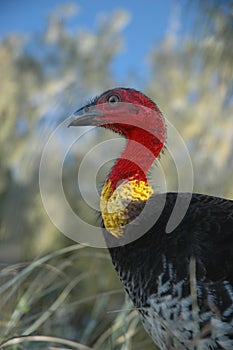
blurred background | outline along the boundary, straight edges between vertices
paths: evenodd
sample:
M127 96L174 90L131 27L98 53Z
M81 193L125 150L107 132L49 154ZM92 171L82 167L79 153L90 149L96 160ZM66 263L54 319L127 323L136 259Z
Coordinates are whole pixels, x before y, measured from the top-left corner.
M0 342L6 342L1 348L28 349L156 349L141 327L137 314L127 299L117 278L106 250L83 247L64 236L53 224L44 209L39 190L39 165L44 146L54 129L75 110L89 99L112 87L119 86L133 87L142 91L153 99L182 136L189 150L194 170L194 191L233 198L232 176L233 172L233 65L233 0L206 0L200 1L180 0L116 2L83 0L71 1L50 0L38 2L26 0L2 0L0 6L0 75L1 79L0 110L1 125L0 132L0 286ZM79 165L86 152L100 142L112 137L107 131L92 129L78 147L74 148L64 161L62 178L65 195L72 209L90 223L98 226L97 214L83 200L77 185L77 177ZM56 139L47 171L48 189L56 174L54 157L62 150L69 133L65 127ZM161 160L169 190L176 190L175 167L165 153ZM51 197L58 214L66 225L70 224L62 212L62 208L51 190ZM101 186L110 164L106 164L96 177ZM85 184L86 191L91 191L88 173L92 173L91 161ZM99 154L104 164L105 154Z

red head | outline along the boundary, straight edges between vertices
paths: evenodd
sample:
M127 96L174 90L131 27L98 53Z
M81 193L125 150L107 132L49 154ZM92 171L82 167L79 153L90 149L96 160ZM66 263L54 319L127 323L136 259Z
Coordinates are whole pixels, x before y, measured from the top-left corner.
M69 124L75 126L94 125L104 127L124 135L128 140L127 147L110 173L109 178L113 184L113 187L117 187L118 182L125 179L146 179L146 174L152 163L159 154L164 145L166 130L163 117L156 104L149 98L140 92L133 89L125 88L116 88L107 91L74 113L75 119Z

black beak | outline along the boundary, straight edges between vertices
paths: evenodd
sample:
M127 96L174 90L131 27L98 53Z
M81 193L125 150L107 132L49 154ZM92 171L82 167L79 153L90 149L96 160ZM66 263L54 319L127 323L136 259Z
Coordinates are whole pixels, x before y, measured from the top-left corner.
M89 126L93 125L97 126L101 124L101 120L102 114L98 111L96 110L95 105L91 105L89 106L85 106L81 108L72 114L71 117L73 117L73 119L68 126L68 127L73 126Z

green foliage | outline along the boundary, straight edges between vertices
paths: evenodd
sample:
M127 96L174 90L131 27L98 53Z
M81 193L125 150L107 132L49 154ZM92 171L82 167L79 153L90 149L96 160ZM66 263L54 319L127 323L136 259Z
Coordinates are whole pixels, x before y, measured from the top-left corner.
M233 74L231 57L233 53L232 40L229 44L230 27L232 27L232 11L224 15L221 6L212 8L209 21L205 12L198 12L199 16L195 22L199 24L199 35L184 37L179 37L172 26L166 37L150 54L151 76L155 77L149 84L147 91L149 95L156 100L164 113L181 134L189 150L192 159L194 170L194 191L230 198L233 197L232 185L233 161L233 128L232 109L233 105L232 92L232 84ZM170 166L165 164L168 173L166 178L170 187L174 190L174 171L170 172ZM202 27L200 21L205 17L204 28L210 27L210 30L200 33ZM208 2L202 2L203 6L208 8ZM186 173L185 165L181 172ZM172 150L178 152L180 150Z
M100 87L104 89L108 88L113 81L110 67L113 59L120 49L122 42L120 32L127 19L127 13L120 11L113 13L111 17L100 22L95 34L86 30L79 30L71 34L67 29L69 17L76 9L68 5L54 11L49 17L45 30L41 33L33 33L28 37L12 36L4 38L0 46L1 78L2 93L0 99L0 116L1 120L0 141L0 163L2 177L0 191L0 214L1 226L0 237L9 237L13 240L13 244L20 243L15 259L22 255L20 248L24 249L26 243L34 244L33 251L39 252L48 249L56 241L57 230L49 221L41 202L38 184L38 172L41 154L49 136L59 122L64 119L79 105L81 100L88 97ZM65 172L64 183L69 184L71 175L74 171L75 164L69 161L69 171ZM54 149L54 157L63 146L61 136ZM48 170L48 182L49 174L54 174L53 154ZM80 153L77 158L81 158Z

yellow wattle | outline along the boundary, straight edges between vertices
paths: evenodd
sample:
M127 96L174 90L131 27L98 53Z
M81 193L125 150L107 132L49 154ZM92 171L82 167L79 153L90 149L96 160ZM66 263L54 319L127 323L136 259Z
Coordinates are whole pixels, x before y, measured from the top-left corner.
M111 181L107 180L104 185L102 191L100 201L100 208L105 227L113 236L118 237L123 236L123 227L129 223L130 219L128 213L128 208L127 208L131 201L144 201L150 198L154 191L152 187L146 181L140 180L133 180L123 181L114 191Z

